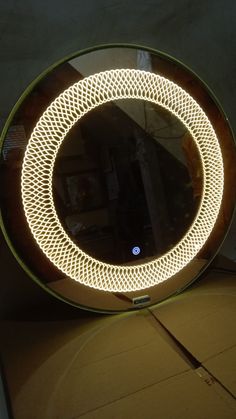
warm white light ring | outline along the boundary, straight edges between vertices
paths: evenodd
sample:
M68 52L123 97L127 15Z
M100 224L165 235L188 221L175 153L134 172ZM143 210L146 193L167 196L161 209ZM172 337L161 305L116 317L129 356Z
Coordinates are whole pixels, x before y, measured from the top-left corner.
M24 159L22 173L22 195L24 208L27 220L35 240L46 255L55 265L69 277L83 284L100 290L121 292L139 290L161 283L178 272L194 258L209 236L213 228L220 209L223 191L223 166L221 152L215 132L204 112L193 98L180 87L167 79L152 73L136 70L123 69L102 72L86 78L76 83L62 93L47 109L38 122L32 134L27 147ZM84 253L80 248L76 246L66 233L59 220L54 206L52 192L52 179L54 165L58 150L67 133L78 120L90 110L106 102L125 98L131 98L147 100L166 108L180 119L190 132L198 148L201 157L204 175L204 184L201 204L197 215L191 227L182 239L172 250L151 262L135 266L124 266L110 265L97 260Z

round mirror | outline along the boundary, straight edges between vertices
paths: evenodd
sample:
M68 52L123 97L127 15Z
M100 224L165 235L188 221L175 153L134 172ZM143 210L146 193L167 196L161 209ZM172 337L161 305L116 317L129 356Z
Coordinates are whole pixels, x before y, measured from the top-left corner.
M230 223L235 201L235 187L232 181L235 164L235 150L233 138L228 122L219 106L204 84L186 67L161 53L144 48L113 45L82 52L54 66L33 83L19 101L4 129L2 137L2 227L11 249L27 272L46 289L68 302L86 308L105 311L129 310L157 302L182 289L196 278L205 269L221 244ZM199 220L203 211L215 212L215 218L204 239L196 238L203 224L203 230L209 227ZM124 83L110 100L109 93L119 82L121 76L132 84L129 90ZM191 104L191 113L184 117L185 110L177 110L179 102ZM207 164L204 159L208 152L203 142L212 142L212 156ZM214 211L214 196L210 207L210 197L206 202L209 187L215 193L217 203ZM102 91L90 83L104 76ZM88 104L79 117L75 115L85 97ZM153 84L164 91L162 99L153 93ZM206 124L201 132L195 122L200 119ZM111 82L106 72L114 69ZM54 224L60 233L54 237ZM166 101L173 88L175 95ZM210 175L215 177L215 185L211 184ZM54 218L47 226L50 212ZM62 107L58 98L66 98ZM50 152L50 142L56 151ZM69 252L76 256L66 258ZM183 248L182 255L176 251ZM181 259L187 253L186 261ZM218 160L213 161L218 152ZM224 182L221 173L224 169ZM82 82L84 90L79 89ZM52 122L54 108L56 113Z

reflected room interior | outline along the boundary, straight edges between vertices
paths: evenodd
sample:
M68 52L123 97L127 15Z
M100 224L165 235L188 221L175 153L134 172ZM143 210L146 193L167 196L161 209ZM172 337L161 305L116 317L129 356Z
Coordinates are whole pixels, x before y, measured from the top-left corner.
M135 100L121 100L116 103L109 103L91 111L75 125L68 135L59 151L54 172L54 200L60 220L66 232L82 250L96 259L112 264L144 263L165 253L181 239L191 224L197 212L202 187L201 164L197 150L189 134L181 123L170 113L148 102ZM138 122L130 117L131 112L144 118ZM195 177L191 177L191 173L198 173ZM164 142L168 139L168 149ZM125 101L125 111L122 107Z

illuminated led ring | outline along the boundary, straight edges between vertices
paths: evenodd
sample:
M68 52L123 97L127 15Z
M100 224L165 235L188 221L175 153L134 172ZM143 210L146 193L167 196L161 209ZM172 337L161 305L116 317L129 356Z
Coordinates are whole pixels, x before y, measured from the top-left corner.
M223 166L221 152L215 132L204 112L192 97L176 84L158 75L148 72L130 69L118 69L99 73L86 78L74 84L57 97L42 115L31 136L25 153L22 172L22 195L24 209L29 226L38 244L47 257L68 277L90 287L106 291L121 292L139 290L153 286L166 280L178 272L192 260L202 247L213 229L221 204L223 189ZM204 177L203 192L200 207L193 223L185 235L175 247L160 257L150 262L135 266L125 266L111 265L97 260L84 253L69 237L64 230L59 220L54 206L52 190L52 181L54 164L59 148L68 132L77 121L90 110L106 102L126 98L143 99L157 104L167 109L179 119L190 132L198 148L201 158Z

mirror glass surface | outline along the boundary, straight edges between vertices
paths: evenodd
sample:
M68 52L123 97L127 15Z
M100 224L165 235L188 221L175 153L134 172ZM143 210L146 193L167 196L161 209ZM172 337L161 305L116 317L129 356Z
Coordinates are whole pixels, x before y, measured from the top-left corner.
M143 263L163 254L178 243L192 223L197 211L202 189L201 162L195 145L191 136L180 121L166 110L152 103L139 100L125 99L97 107L82 118L69 132L58 154L54 172L53 182L54 200L58 215L65 230L75 243L85 252L95 258L111 264L120 264Z

